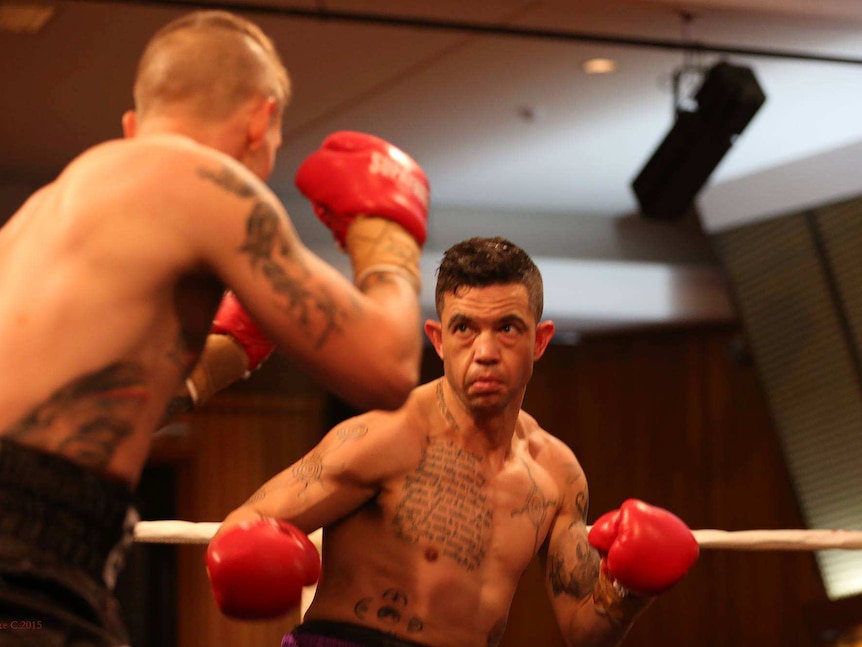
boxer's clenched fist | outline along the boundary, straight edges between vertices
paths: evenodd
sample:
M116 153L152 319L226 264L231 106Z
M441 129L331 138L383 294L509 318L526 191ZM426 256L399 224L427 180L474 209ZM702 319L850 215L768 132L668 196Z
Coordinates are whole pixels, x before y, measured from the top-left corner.
M295 177L296 186L312 203L317 215L332 232L338 244L344 247L348 228L357 216L376 216L394 221L406 230L421 247L426 238L429 191L428 180L419 165L401 150L382 139L365 133L341 131L327 137L319 150L314 152L302 163Z
M300 603L302 588L316 583L320 575L320 558L317 549L304 533L285 521L267 518L249 522L242 522L219 533L211 540L206 555L206 567L214 598L221 612L235 619L266 619L279 617L297 608Z
M651 594L659 593L671 587L685 575L698 558L699 548L696 540L686 524L679 517L664 509L650 505L636 499L627 499L619 509L602 515L593 526L589 534L589 541L601 554L607 574L632 592Z

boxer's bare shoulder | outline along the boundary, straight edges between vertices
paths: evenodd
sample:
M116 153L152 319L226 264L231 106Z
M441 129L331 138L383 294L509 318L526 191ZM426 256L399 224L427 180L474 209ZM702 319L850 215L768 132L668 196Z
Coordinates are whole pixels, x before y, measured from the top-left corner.
M141 193L151 199L180 200L198 186L217 187L238 197L245 198L268 192L265 185L237 161L217 150L200 144L184 136L166 134L106 142L89 149L70 163L59 177L56 184L63 187L86 183L85 190L98 187L105 191Z

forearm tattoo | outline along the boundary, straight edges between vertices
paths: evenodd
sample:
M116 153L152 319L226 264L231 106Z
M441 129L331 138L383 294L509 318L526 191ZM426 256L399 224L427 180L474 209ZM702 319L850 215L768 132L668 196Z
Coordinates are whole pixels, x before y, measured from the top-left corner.
M379 286L389 286L397 283L391 271L381 270L366 275L357 286L360 289L365 292L369 291Z
M261 272L278 294L282 296L285 310L291 314L308 337L314 339L316 348L322 347L331 335L342 331L346 315L328 289L321 285L310 285L311 273L294 254L290 243L280 226L280 215L268 200L259 194L255 187L245 182L227 167L223 167L218 175L207 169L201 169L200 175L237 196L254 200L247 220L245 238L238 250L246 256L252 269Z
M422 632L425 624L423 619L410 612L408 596L404 591L392 588L387 590L378 598L371 596L362 598L354 604L354 615L361 621L376 621L382 630L389 632L402 632L415 635Z
M8 437L16 440L37 439L42 436L49 440L60 436L56 451L83 465L98 469L106 467L113 457L118 445L134 433L134 417L147 406L150 394L145 382L145 374L142 367L132 362L113 364L101 370L84 376L64 386L7 431Z
M247 499L244 505L251 505L260 501L264 499L268 493L267 488L264 486L260 488Z
M321 453L314 451L301 459L295 466L291 468L291 473L296 480L303 485L300 494L308 488L312 484L322 482L323 466L323 458Z

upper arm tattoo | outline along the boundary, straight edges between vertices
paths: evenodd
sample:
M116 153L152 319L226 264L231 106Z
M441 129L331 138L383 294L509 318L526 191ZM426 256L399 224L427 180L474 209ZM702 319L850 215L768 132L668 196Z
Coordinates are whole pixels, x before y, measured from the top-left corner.
M581 600L591 595L599 575L600 559L598 554L589 544L586 535L575 528L580 522L573 522L566 531L570 540L574 542L573 550L567 550L559 549L548 557L548 579L555 598L565 595Z
M575 505L578 513L581 519L586 522L589 504L589 499L586 490L578 492L575 498Z
M278 485L274 487L261 486L245 503L252 504L262 501L273 489L278 490L285 488L298 488L296 494L297 498L302 497L306 490L314 484L322 485L324 480L324 473L332 469L324 461L327 451L318 446L294 464L288 470L292 478L292 482L279 481ZM368 427L364 425L351 425L338 428L333 432L333 437L338 439L337 447L349 442L355 441L367 435Z
M575 511L578 515L580 519L586 522L589 505L588 487L585 481L584 472L576 463L572 462L566 466L566 473L564 482L566 491L576 488L576 484L580 481L584 481L583 485L577 489L574 502Z
M364 425L352 425L354 426L349 426L338 428L336 432L336 436L340 441L340 445L350 441L359 439L367 435L368 431L368 427Z
M523 463L530 481L531 486L522 508L511 512L511 517L525 515L535 530L533 553L538 549L539 543L540 533L547 519L549 509L557 506L557 499L547 499L544 493L538 486L526 461L522 458Z
M574 519L569 524L555 543L553 552L548 555L547 576L555 599L564 595L581 600L591 595L599 575L600 559L598 552L589 544L585 527L589 502L588 490L583 471L573 462L567 469L565 484L567 488L576 488L571 513Z
M246 221L245 239L237 250L247 258L251 268L262 273L276 293L282 296L285 310L291 313L309 338L315 340L315 347L321 348L331 335L342 331L347 314L338 304L328 289L321 284L311 285L312 274L294 251L280 224L281 216L270 201L251 184L224 165L218 174L209 169L200 169L200 176L235 195L252 200L251 209Z

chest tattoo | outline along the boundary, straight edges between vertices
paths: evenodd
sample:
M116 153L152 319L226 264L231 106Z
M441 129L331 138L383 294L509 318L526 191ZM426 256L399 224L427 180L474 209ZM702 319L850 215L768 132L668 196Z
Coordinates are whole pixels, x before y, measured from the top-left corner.
M424 450L418 466L405 480L400 501L396 508L393 523L396 534L405 540L415 543L432 543L441 545L440 555L453 560L468 571L476 570L482 563L490 537L493 513L487 498L486 481L480 470L481 459L451 442L434 442Z

